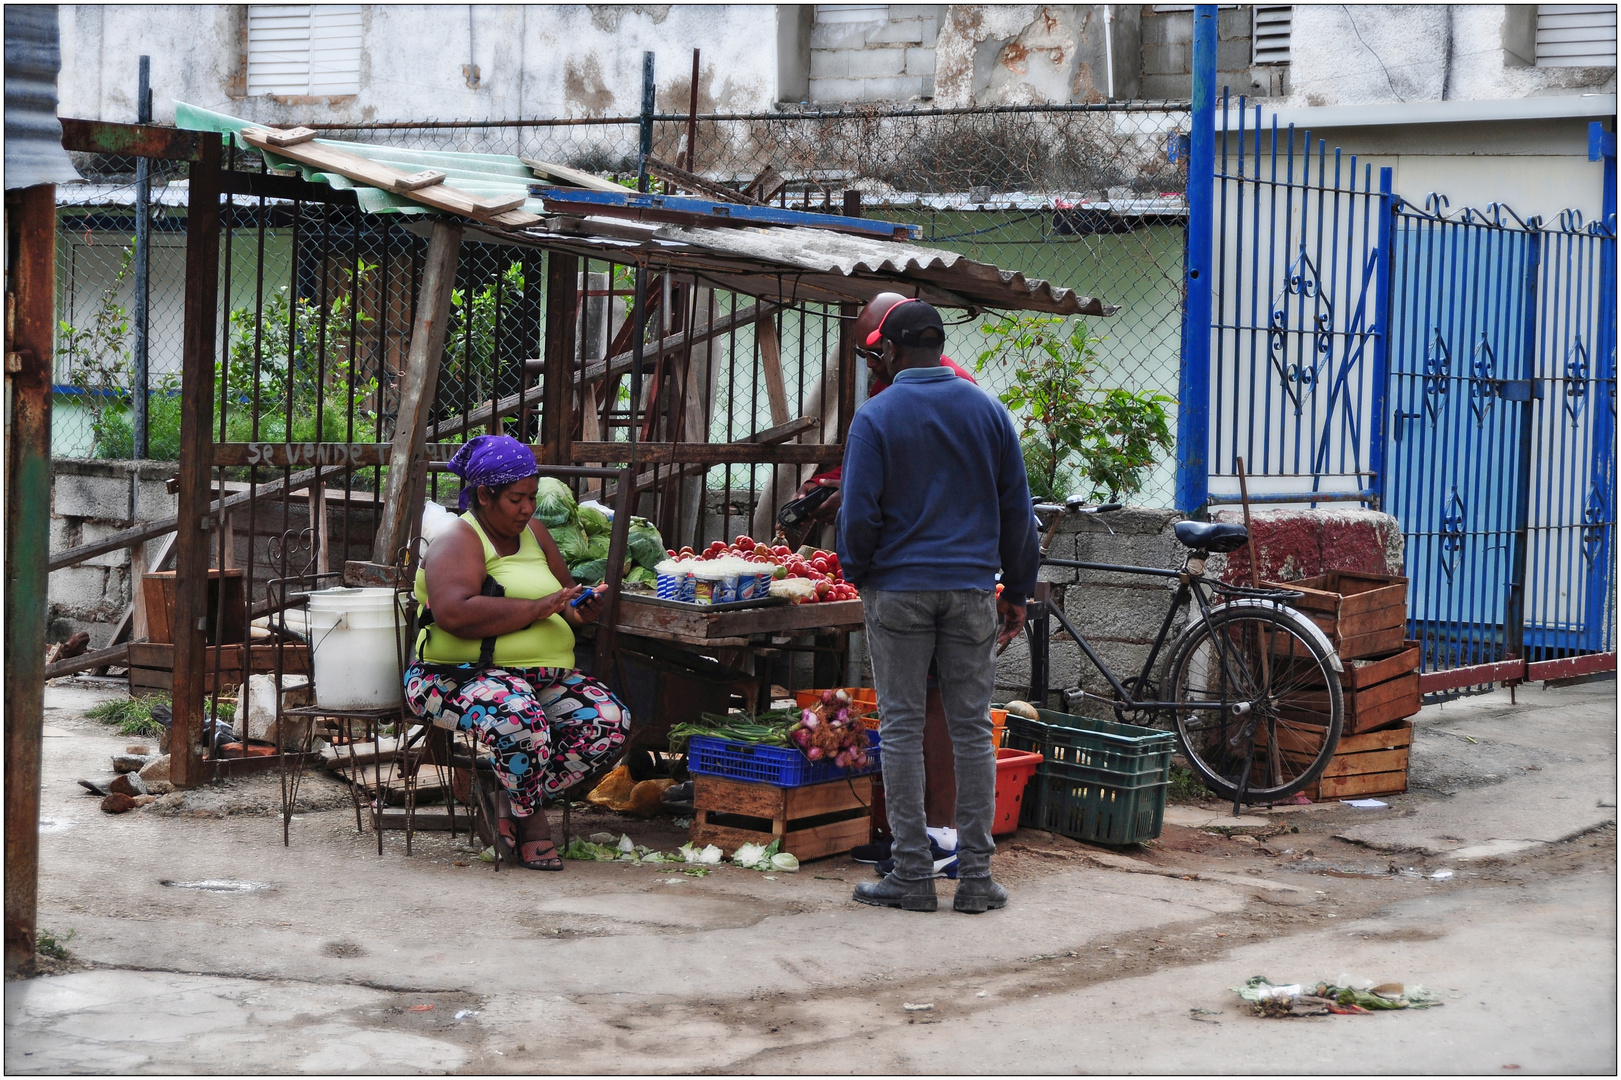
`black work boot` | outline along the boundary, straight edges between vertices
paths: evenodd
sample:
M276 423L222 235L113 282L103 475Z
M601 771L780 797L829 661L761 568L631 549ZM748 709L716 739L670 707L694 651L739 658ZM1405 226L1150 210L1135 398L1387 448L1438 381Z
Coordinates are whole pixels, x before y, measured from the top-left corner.
M901 880L892 873L877 882L856 884L852 899L867 904L923 912L933 912L937 910L937 897L933 878L916 881Z
M953 907L956 912L975 914L1005 907L1008 897L1006 889L988 877L960 878L954 898Z

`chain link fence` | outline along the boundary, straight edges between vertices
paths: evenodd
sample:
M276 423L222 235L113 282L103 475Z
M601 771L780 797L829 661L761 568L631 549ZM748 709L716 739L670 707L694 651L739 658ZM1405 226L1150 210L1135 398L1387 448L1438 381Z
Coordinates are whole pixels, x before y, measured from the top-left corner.
M1101 385L1174 397L1178 379L1182 265L1186 221L1184 141L1190 118L1185 102L1122 105L943 109L852 108L834 111L654 118L651 152L662 161L685 164L711 182L740 190L761 178L777 206L841 213L846 191L860 192L863 214L920 226L922 242L1101 298L1121 309L1087 327ZM326 334L322 356L357 359L355 378L377 380L375 392L344 385L362 420L386 432L423 241L406 220L374 217L336 206L237 198L225 212L222 351L255 370L247 354L266 351L262 326L286 322L295 341ZM92 183L60 189L59 330L53 452L60 456L129 457L129 373L132 354L134 159L86 156L79 164ZM441 380L441 414L465 413L492 394L520 390L524 360L541 356L544 273L537 255L469 244L460 268L461 344L453 332L446 363L462 372ZM634 185L639 158L639 119L623 117L587 121L413 122L322 129L324 137L439 151L510 154L578 168ZM178 455L178 376L183 328L185 184L154 161L149 338L151 457ZM808 312L783 321L785 376L799 408L813 407L824 349L800 339L835 334L825 318ZM947 352L995 393L1007 389L1011 372L990 353L1005 316L987 313L949 326ZM770 425L765 398L747 363L718 384L711 437L722 440ZM591 263L580 284L605 293L607 336L625 316L626 272ZM1169 506L1174 485L1174 454L1166 452L1132 501ZM752 470L714 470L709 485L756 485ZM350 442L379 437L377 430L349 433L348 403L332 436ZM726 348L750 353L757 347L745 326ZM238 416L264 412L264 403L235 403ZM229 390L222 423L236 437ZM338 335L299 324L345 323ZM335 414L318 402L324 438ZM695 135L696 163L686 160L689 125ZM717 294L720 314L739 301ZM235 167L262 169L253 154ZM233 390L250 392L239 373Z
M652 155L665 162L686 164L689 126L697 152L690 169L711 182L739 190L774 172L772 201L784 207L841 213L845 191L861 192L863 214L920 226L923 242L1119 304L1119 313L1088 326L1101 385L1174 397L1177 389L1186 208L1184 143L1190 116L1186 103L1165 102L1122 105L900 110L868 107L829 111L743 115L658 116L652 124ZM634 185L639 161L639 119L623 117L584 121L387 123L322 129L324 137L438 151L508 154L574 167ZM992 312L948 327L947 355L972 370L993 393L1008 388L1009 367L985 355L999 338L984 331L1005 318ZM1175 456L1167 450L1132 500L1150 505L1171 505ZM752 385L722 396L735 407L759 397ZM1170 429L1175 431L1175 403L1167 403Z

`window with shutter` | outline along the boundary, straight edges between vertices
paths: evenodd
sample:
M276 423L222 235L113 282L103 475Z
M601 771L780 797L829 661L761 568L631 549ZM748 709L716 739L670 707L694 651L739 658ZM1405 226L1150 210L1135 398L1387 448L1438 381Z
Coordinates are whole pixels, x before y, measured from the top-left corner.
M360 5L250 5L248 12L247 87L249 95L268 94L291 96L341 96L360 92L361 14Z
M1267 6L1259 5L1253 8L1252 38L1253 46L1253 64L1290 63L1291 6Z
M1536 41L1536 65L1543 67L1588 66L1599 67L1615 67L1617 44L1617 7L1611 3L1585 5L1538 5L1537 10Z

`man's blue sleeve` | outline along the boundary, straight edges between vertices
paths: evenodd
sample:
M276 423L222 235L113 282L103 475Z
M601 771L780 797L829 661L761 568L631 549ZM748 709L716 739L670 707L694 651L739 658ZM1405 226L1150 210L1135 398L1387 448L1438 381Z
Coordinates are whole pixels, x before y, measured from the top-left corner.
M869 429L858 413L847 436L841 483L841 501L837 519L837 552L845 578L859 587L867 575L879 545L882 514L880 506L884 477L883 461L879 448L868 435Z
M1039 543L1022 454L1010 419L1003 423L1004 432L998 470L998 496L1000 516L999 554L1002 567L1003 599L1014 605L1024 605L1036 582L1039 568Z

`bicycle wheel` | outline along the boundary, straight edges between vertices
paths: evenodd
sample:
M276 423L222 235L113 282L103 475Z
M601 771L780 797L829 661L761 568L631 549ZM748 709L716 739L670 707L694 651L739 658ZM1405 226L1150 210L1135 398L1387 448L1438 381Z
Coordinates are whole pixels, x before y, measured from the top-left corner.
M1246 606L1221 610L1191 628L1168 661L1161 684L1169 700L1185 703L1208 702L1224 706L1216 709L1175 708L1172 712L1177 741L1189 764L1211 789L1233 799L1242 779L1247 803L1273 801L1300 792L1320 775L1336 751L1343 719L1343 700L1338 675L1332 670L1328 654L1304 626L1304 617L1286 609Z

